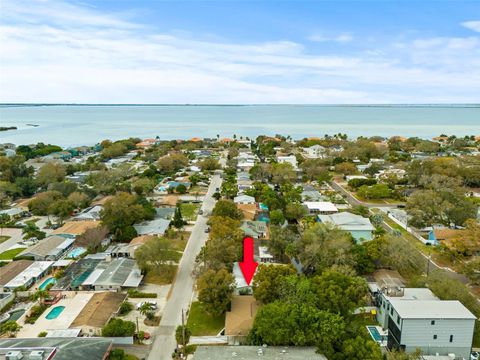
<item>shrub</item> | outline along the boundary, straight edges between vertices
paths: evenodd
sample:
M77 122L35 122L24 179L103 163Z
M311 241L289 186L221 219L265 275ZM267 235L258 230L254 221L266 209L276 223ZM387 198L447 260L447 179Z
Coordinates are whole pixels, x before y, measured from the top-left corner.
M129 313L129 312L133 310L133 304L129 302L126 301L122 303L118 312L119 315L125 315Z
M109 323L103 327L102 332L102 336L107 337L116 337L133 336L135 332L136 327L134 322L129 321L125 321L118 318L114 318L109 321Z
M46 331L42 331L36 336L39 337L46 337L47 333Z
M128 290L128 296L131 298L156 298L158 294L154 293L149 293L141 292L137 290L133 289L129 289L131 290Z

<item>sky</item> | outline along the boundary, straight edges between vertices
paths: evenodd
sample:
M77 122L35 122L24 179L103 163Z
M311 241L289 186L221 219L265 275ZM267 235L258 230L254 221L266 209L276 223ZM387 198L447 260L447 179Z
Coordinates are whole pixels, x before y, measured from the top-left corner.
M480 1L393 1L299 1L238 1L88 0L77 1L47 0L0 0L0 103L119 103L202 104L344 104L411 103L480 103Z

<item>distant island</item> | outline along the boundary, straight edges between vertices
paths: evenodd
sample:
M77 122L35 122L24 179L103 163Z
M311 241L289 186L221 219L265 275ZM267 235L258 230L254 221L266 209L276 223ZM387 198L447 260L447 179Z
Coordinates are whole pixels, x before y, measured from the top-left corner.
M17 127L13 126L9 127L0 127L0 131L16 130L17 130Z

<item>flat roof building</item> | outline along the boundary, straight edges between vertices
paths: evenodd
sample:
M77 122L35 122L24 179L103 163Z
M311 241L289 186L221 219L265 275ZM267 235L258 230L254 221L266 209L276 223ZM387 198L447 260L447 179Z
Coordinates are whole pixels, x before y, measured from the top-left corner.
M264 360L276 360L280 359L291 360L327 360L327 358L323 355L316 353L316 348L312 347L286 347L270 346L266 347L256 346L199 346L196 351L193 357L193 360L226 360L230 359L243 360L251 360L260 358Z

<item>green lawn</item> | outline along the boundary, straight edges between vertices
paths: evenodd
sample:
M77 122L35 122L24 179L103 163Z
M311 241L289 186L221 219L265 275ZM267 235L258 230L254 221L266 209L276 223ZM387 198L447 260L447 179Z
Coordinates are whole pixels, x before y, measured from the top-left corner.
M14 258L25 249L23 248L14 248L16 249L11 249L4 252L0 254L0 260L10 260Z
M177 265L163 265L161 268L153 270L154 269L147 271L147 272L143 279L145 283L160 285L164 285L171 284L175 277L178 267Z
M9 239L10 239L10 236L2 235L4 236L0 236L0 244Z
M194 221L196 218L200 204L187 203L183 203L179 206L181 206L181 210L183 218L188 221Z
M212 336L216 335L224 328L225 324L225 315L217 316L211 316L204 310L203 305L199 302L193 302L188 317L187 326L190 330L192 336Z

